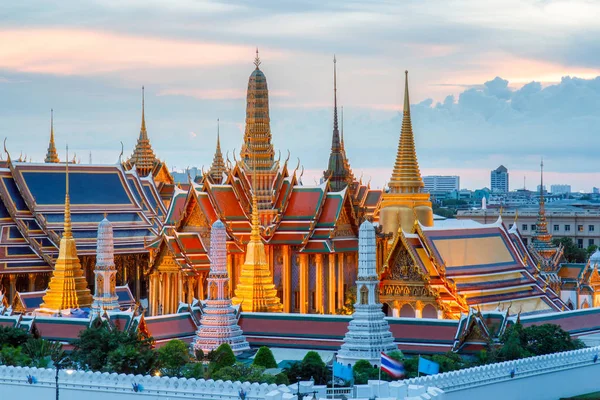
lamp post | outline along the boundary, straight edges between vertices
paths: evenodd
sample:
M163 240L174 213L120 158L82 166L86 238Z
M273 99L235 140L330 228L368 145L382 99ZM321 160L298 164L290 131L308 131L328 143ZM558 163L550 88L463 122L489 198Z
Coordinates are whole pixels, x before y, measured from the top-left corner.
M67 360L67 357L61 357L63 358L58 358L56 362L55 363L56 375L55 373L56 391L56 400L59 400L59 372L61 368L63 363ZM65 369L65 372L70 375L74 372L73 370L69 369Z
M304 393L300 392L300 383L301 377L299 376L297 376L297 391L298 392L294 393L297 397L298 400L303 400L305 396L307 396L311 394L312 392L313 396L312 400L317 400L316 395L317 391L308 392Z

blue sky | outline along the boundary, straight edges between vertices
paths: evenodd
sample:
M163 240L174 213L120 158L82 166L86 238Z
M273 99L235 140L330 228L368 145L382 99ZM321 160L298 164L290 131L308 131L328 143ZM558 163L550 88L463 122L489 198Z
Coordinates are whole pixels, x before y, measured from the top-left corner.
M221 119L221 136L223 151L239 152L244 127L245 92L255 50L258 45L270 91L273 145L285 155L287 148L306 168L304 183L313 183L327 165L332 125L332 57L338 58L338 99L344 107L347 151L356 174L380 187L390 178L400 127L404 69L409 69L413 122L422 174L459 174L463 186L473 188L489 185L489 171L504 163L510 170L512 188L522 187L525 175L530 188L538 180L539 157L544 156L548 183L571 183L576 191L600 185L597 156L600 131L600 50L599 4L589 1L469 1L409 0L400 2L378 1L160 1L124 0L82 1L64 0L60 2L40 1L10 2L0 5L0 135L6 138L13 156L22 152L35 161L43 160L48 140L50 108L54 108L57 145L62 149L67 142L83 162L88 162L90 150L94 163L116 163L123 141L126 155L132 150L139 131L141 86L146 85L146 114L149 134L156 153L171 167L209 166L214 151L217 117Z

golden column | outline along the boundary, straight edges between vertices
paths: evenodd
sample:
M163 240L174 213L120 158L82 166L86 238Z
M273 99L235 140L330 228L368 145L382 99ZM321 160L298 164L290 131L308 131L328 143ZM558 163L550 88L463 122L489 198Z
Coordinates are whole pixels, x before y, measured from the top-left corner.
M228 275L230 278L230 284L228 285L229 289L227 294L228 298L231 298L233 293L234 280L236 280L232 278L234 277L233 272L233 254L229 253L227 255L227 271Z
M299 293L300 309L300 313L304 314L308 314L309 304L309 271L308 254L299 254L299 276L300 288Z
M9 304L12 304L15 296L16 294L16 283L17 275L15 274L9 274Z
M157 275L158 284L159 298L155 315L160 315L164 314L165 302L164 294L165 294L164 286L166 282L164 278L164 274L162 272L158 272Z
M49 285L40 307L42 312L45 311L56 312L60 310L90 307L93 301L91 293L87 286L87 282L84 276L80 261L77 254L76 243L72 234L69 191L68 149L67 148L66 175L65 183L66 187L64 218L64 231L60 242L59 253Z
M334 253L329 254L328 267L328 289L327 293L328 299L328 313L333 314L337 313L336 312L336 254Z
M290 313L292 309L291 307L292 299L292 291L291 284L292 280L291 276L292 272L291 263L291 250L289 245L284 245L282 249L283 255L282 283L283 301L283 312Z
M28 290L29 292L33 292L35 291L36 283L36 279L37 275L33 273L29 273L31 274L28 274Z
M337 308L341 310L344 306L344 253L340 253L338 256L338 268L337 291Z
M322 254L316 254L315 257L315 265L316 263L315 272L316 277L315 282L315 292L316 290L315 299L315 306L317 313L324 314L324 310L323 287L324 284L323 279L323 259Z

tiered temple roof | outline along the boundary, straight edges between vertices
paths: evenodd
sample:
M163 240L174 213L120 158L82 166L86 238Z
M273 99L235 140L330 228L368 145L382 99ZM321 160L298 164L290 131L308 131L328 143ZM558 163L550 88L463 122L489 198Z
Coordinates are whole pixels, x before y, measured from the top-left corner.
M53 110L51 110L51 122L50 139L48 148L46 156L44 162L49 163L58 163L59 159L57 151L55 145L54 133L53 114Z
M212 164L208 172L208 176L211 179L212 183L219 184L223 181L223 175L226 171L226 167L221 150L220 142L220 138L219 125L218 126L217 137L217 141L216 148Z

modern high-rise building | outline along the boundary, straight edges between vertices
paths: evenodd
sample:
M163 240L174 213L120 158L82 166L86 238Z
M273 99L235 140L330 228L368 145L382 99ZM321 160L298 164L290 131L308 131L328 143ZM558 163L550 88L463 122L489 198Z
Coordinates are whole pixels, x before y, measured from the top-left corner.
M454 190L459 191L460 189L460 176L442 176L437 175L433 176L423 176L424 186L424 191L429 193L436 192L450 192Z
M556 185L551 185L550 190L552 194L567 194L571 193L571 185L565 184L554 184Z
M509 191L509 174L507 168L501 165L496 169L491 171L491 188L492 192L500 192L505 193Z

